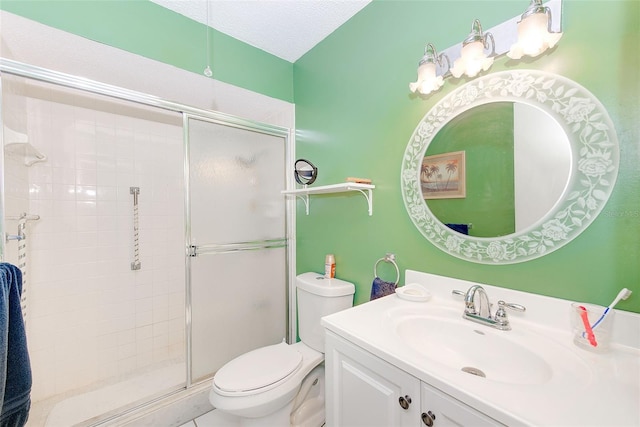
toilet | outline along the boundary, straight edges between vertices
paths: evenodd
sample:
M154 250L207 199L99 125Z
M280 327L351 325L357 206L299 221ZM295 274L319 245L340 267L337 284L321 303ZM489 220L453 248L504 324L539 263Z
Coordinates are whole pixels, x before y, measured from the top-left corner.
M301 427L321 427L325 422L324 399L324 331L320 323L321 317L352 307L355 286L351 283L337 279L327 279L319 273L304 273L296 277L298 331L301 341L290 345L284 342L260 348L241 355L230 361L216 372L209 398L216 410L236 417L238 426Z

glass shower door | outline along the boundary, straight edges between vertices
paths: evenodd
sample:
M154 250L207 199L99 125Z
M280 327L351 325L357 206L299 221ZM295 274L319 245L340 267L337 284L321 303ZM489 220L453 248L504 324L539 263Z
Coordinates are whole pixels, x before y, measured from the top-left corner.
M273 134L266 131L218 123L191 116L185 116L185 130L189 163L187 207L189 222L187 228L187 254L188 288L191 304L190 321L191 383L196 382L210 376L226 362L239 355L253 349L282 341L287 335L287 265L285 200L280 191L285 187L285 163L286 135Z

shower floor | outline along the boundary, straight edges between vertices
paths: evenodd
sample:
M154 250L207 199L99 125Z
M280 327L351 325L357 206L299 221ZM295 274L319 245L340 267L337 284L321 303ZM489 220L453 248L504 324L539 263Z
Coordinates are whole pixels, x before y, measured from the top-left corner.
M77 424L90 425L87 421L123 407L128 407L137 402L142 402L165 392L183 385L185 381L185 362L177 362L131 377L119 382L102 384L100 388L83 389L71 395L67 394L32 403L30 414L26 427L69 427Z

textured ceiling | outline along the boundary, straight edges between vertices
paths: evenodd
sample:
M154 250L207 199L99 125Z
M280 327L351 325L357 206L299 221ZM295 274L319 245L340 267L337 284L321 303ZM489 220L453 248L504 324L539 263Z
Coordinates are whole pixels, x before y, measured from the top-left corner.
M150 0L157 4L204 24L208 24L218 31L293 63L368 4L372 0ZM207 20L207 8L210 12Z

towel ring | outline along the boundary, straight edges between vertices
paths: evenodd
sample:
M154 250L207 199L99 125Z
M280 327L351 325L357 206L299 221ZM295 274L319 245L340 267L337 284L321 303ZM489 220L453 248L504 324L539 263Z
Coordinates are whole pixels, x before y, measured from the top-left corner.
M400 274L398 266L396 262L395 261L395 255L391 253L387 253L384 257L377 260L374 266L374 277L378 277L377 272L377 267L380 262L387 262L391 263L395 267L396 273L396 280L394 284L397 285L399 281L400 277Z

